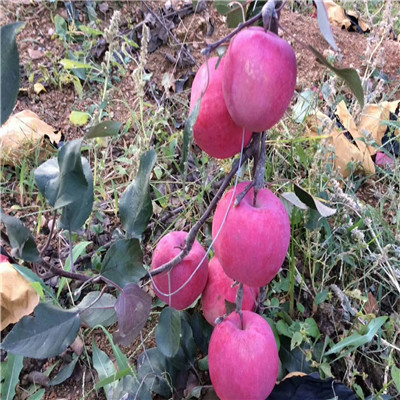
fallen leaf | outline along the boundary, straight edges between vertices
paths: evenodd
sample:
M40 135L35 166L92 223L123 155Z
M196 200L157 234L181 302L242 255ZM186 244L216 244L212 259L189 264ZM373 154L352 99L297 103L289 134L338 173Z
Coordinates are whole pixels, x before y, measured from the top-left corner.
M39 50L28 49L28 52L29 56L32 60L36 60L42 58L44 55L44 53Z
M395 159L386 154L382 152L377 152L376 155L375 161L376 165L384 169L389 169L393 170L395 167Z
M324 2L328 15L329 20L332 24L340 27L345 29L349 31L360 30L364 32L370 31L370 27L366 20L363 19L357 11L353 10L349 11L345 11L343 7L337 4L331 0L324 0Z
M61 132L56 133L53 127L41 120L36 114L29 110L24 110L10 117L0 129L0 154L1 164L6 164L14 166L19 164L24 158L34 154L37 148L38 144L45 150L49 151L51 147L46 145L45 137L47 137L53 145L58 144L62 138Z
M26 279L8 262L0 262L0 280L1 326L1 330L3 330L10 324L18 322L23 317L30 314L38 304L40 299L38 294L27 279Z
M371 314L378 315L379 311L379 304L374 295L370 292L368 292L368 300L365 306L365 310L367 314Z
M85 112L77 111L73 110L70 115L70 122L74 125L81 126L86 125L88 121L90 116L89 114Z
M44 86L40 83L35 83L34 86L34 90L36 94L40 94L42 91L46 92L46 90Z
M330 141L335 150L334 169L339 170L344 178L349 176L351 172L347 168L348 163L353 162L359 164L364 171L368 173L375 173L375 166L370 156L369 152L365 143L357 139L364 136L360 135L344 103L339 103L337 110L338 117L345 128L349 130L357 144L354 144L348 139L343 131L339 129L335 121L333 121L326 115L319 111L313 116L309 116L306 121L307 130L309 135L313 136L324 135L328 135L327 141Z
M382 138L383 138L388 127L381 122L390 120L390 113L395 113L398 106L399 106L400 100L389 102L386 101L378 104L369 104L365 105L361 114L360 122L358 128L359 132L366 134L371 134L376 142L380 145L382 145ZM368 146L368 149L371 155L373 155L377 152L377 148L373 146ZM400 136L400 131L398 128L395 133L398 136Z

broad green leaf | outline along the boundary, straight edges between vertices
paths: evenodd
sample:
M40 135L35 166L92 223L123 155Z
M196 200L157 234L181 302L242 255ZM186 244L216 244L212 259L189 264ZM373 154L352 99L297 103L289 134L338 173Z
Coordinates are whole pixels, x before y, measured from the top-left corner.
M327 290L323 290L320 292L316 294L314 302L316 306L317 304L317 306L321 304L328 298L329 292Z
M331 208L326 206L319 200L315 197L311 195L299 186L295 184L294 185L295 194L299 199L299 200L312 209L318 211L319 214L323 217L328 217L336 213L336 209ZM287 198L286 199L289 201Z
M171 307L165 307L161 313L155 334L157 346L160 351L167 357L171 357L175 356L179 349L180 342L181 328L181 319L180 312L175 309Z
M321 334L319 330L318 326L316 322L313 318L307 318L305 321L304 325L304 329L306 330L307 335L317 339Z
M121 344L128 347L136 338L145 325L150 315L152 300L151 296L134 283L129 283L121 292L115 305L115 310L118 317L118 330L114 335L114 340L117 344Z
M216 0L218 1L214 1L214 5L218 12L222 15L226 15L227 19L227 24L228 28L235 28L243 21L242 10L239 5L234 3L232 4L228 1L222 1ZM244 6L246 2L245 0L238 0Z
M35 170L34 174L35 180L39 190L47 200L51 206L55 206L54 205L57 199L57 195L59 187L59 167L57 158L53 158L48 160L42 164Z
M391 375L396 387L398 392L400 393L400 368L396 367L398 366L393 365L391 368Z
M168 363L166 358L157 347L147 350L139 356L138 363L138 377L140 381L144 380L145 385L150 389L156 393L167 398L171 397L171 387L172 387L170 379L174 372Z
M64 207L72 203L77 202L81 203L83 197L89 186L83 170L81 152L82 139L76 139L64 145L59 152L58 157L59 171L59 187L55 204L54 203L54 208L59 208Z
M49 160L40 166L35 170L35 179L39 189L49 202L49 204L55 208L62 208L62 215L59 222L59 228L64 229L79 230L88 218L92 210L94 198L93 191L93 177L89 162L80 155L81 150L82 138L68 143L60 150L57 161L54 159Z
M29 230L18 218L7 215L1 210L0 214L1 220L4 224L6 228L10 243L12 247L18 250L18 257L26 261L35 262L40 261L39 253L36 246L34 239Z
M323 55L316 50L316 49L309 45L308 47L317 58L320 63L324 65L328 68L332 70L336 75L343 79L357 99L362 109L364 106L364 94L360 78L356 70L352 68L346 68L342 69L334 67L332 64L327 61Z
M122 288L128 284L133 282L138 283L140 280L146 274L146 270L143 267L143 254L138 239L123 239L117 241L112 244L105 257L102 264L101 275L102 275Z
M93 358L93 366L97 373L100 380L104 379L111 376L116 375L117 371L113 363L106 353L98 348L93 338L92 346ZM106 395L107 399L112 399L113 390L116 386L116 382L106 385L104 388Z
M76 364L79 358L75 353L73 356L73 360L64 367L59 371L56 377L49 382L49 386L55 386L60 384L69 378L70 378L74 370Z
M183 312L179 314L181 314L181 329L180 336L181 336L178 350L176 354L170 360L172 364L177 370L182 371L186 371L190 369L194 366L197 350L193 335L192 329L189 323L185 318Z
M32 358L47 358L54 357L62 353L75 339L81 325L81 320L77 311L63 310L46 303L41 303L35 308L34 315L25 317L18 322L2 343L2 347L9 352Z
M189 116L184 128L183 139L182 157L180 169L182 174L186 177L188 165L187 164L190 151L190 147L194 137L193 130L195 124L198 118L200 111L202 97L200 97L192 111Z
M56 14L54 18L55 26L55 31L58 36L65 41L67 37L67 33L68 27L67 29L67 24L64 18L63 18L58 14Z
M88 139L100 137L114 136L118 135L120 129L122 125L122 123L115 121L105 121L89 128L88 131L85 136Z
M136 399L141 400L151 400L152 398L151 393L145 385L140 385L139 380L135 377L131 375L127 375L119 379L113 392L113 399L134 400Z
M351 351L370 342L378 331L386 321L388 317L387 316L383 316L373 319L366 327L366 333L362 335L361 333L356 332L345 338L331 348L325 355L336 354L340 353L343 349L347 348Z
M0 44L1 52L0 72L1 96L1 120L0 125L6 122L8 118L11 114L14 108L19 90L20 81L19 54L16 42L16 36L25 24L23 21L2 26L0 30L1 46Z
M191 324L193 335L196 345L200 348L203 353L208 354L208 349L209 343L213 329L213 328L205 319L199 312L195 311L193 314Z
M317 15L319 27L321 32L325 39L332 48L336 51L338 51L338 48L335 41L330 24L328 14L324 3L323 0L315 0L314 3L316 4L317 10Z
M117 315L114 308L115 304L117 300L114 296L108 293L103 293L99 300L92 305L91 304L100 296L100 291L94 291L87 294L83 299L77 306L80 311L80 317L83 323L92 328L97 325L101 325L107 327L113 324L117 321Z
M7 362L4 368L2 365L1 372L1 379L4 380L1 387L1 398L4 400L13 400L15 397L15 388L19 381L19 375L23 367L23 356L10 353L8 353L8 358Z
M146 228L153 211L150 193L150 175L156 161L156 152L152 149L142 155L138 173L135 179L128 187L121 197L119 204L120 217L123 225L129 235L131 235L139 239Z
M73 60L67 59L62 59L60 62L60 63L64 68L68 70L71 69L77 69L81 68L88 69L92 68L92 66L88 64Z
M303 340L303 337L301 333L297 331L297 332L294 333L291 340L291 344L290 349L292 350L296 347L300 346Z
M77 111L73 110L70 115L69 119L70 121L73 125L82 126L87 124L89 120L90 115L89 114L85 112Z

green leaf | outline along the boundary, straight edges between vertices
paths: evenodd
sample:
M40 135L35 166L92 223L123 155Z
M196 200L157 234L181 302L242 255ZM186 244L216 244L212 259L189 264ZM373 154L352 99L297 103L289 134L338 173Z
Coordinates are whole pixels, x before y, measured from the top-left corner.
M321 334L319 330L318 326L316 322L313 318L307 318L305 321L304 328L306 331L307 335L312 337L316 339L320 337Z
M335 41L331 28L327 11L324 2L321 0L315 0L314 3L316 4L317 10L317 15L319 27L321 32L325 39L335 51L339 51Z
M229 5L230 1L213 1L214 5L218 12L222 15L227 15L227 24L228 28L236 28L243 20L242 11L241 7L237 4ZM243 5L247 2L244 0L238 0Z
M156 161L156 153L154 149L142 154L138 173L135 180L131 183L121 197L119 204L120 216L122 223L128 234L139 239L146 228L153 211L150 193L150 175Z
M65 41L67 36L67 32L68 28L67 29L67 24L64 18L63 18L58 14L56 14L54 19L55 23L55 31L58 36Z
M58 162L60 171L59 176L59 187L56 201L53 208L60 208L79 201L80 204L84 195L88 188L88 184L83 170L81 152L82 139L77 139L65 144L61 149L58 155Z
M119 379L113 392L113 399L136 400L134 399L143 400L152 400L151 392L147 389L145 385L141 385L137 378L131 375L127 375Z
M181 326L181 321L180 312L175 309L171 307L165 307L160 316L159 322L155 333L157 346L160 351L167 357L171 357L175 356L179 349L180 342Z
M86 125L88 121L90 116L89 114L85 112L77 111L73 110L70 115L69 119L72 124L74 125L81 126Z
M73 356L73 360L64 367L59 371L56 377L49 382L49 386L55 386L60 384L69 378L70 378L74 370L76 364L79 358L75 353Z
M93 366L97 373L100 380L104 379L111 376L116 375L117 371L113 363L106 353L98 348L93 338L92 346L93 358ZM117 386L115 381L113 384L109 384L104 387L105 392L108 399L112 398L113 389Z
M157 347L147 350L141 354L138 360L138 376L139 380L144 382L147 387L156 393L167 398L171 397L171 377L174 373L166 358Z
M1 83L1 110L0 125L7 121L14 108L19 90L20 81L19 54L16 42L16 36L25 24L23 21L2 26L0 31L1 45L0 81Z
M399 368L394 365L391 368L391 375L396 387L398 392L400 393L400 368Z
M190 369L194 366L197 350L193 335L192 329L188 321L186 320L184 312L181 312L181 328L180 337L181 335L178 351L170 360L172 364L177 370L182 371L186 371Z
M353 351L357 348L366 344L369 343L388 318L387 316L384 316L373 319L365 328L366 333L362 335L360 333L356 332L342 340L331 348L325 355L335 354L340 353L343 349L348 348L349 351Z
M122 123L115 121L105 121L89 128L88 131L85 136L88 139L100 137L114 136L118 135L120 129L122 125Z
M290 349L292 350L296 347L300 346L303 340L303 338L302 334L298 331L296 333L295 331L291 340L291 344Z
M202 96L201 96L190 114L184 128L183 139L182 157L180 169L182 174L186 177L188 165L187 165L190 148L194 136L193 131L194 126L198 118L200 111Z
M124 239L116 241L112 244L105 257L102 264L101 275L115 283L122 288L128 284L133 282L138 283L140 280L146 274L146 270L143 267L143 254L138 239Z
M323 55L316 50L316 49L309 45L308 47L317 58L320 63L324 65L328 68L332 70L334 73L345 81L349 88L355 96L360 104L361 108L365 107L364 106L364 94L360 78L356 70L352 68L348 68L342 69L335 67L325 59Z
M57 195L59 187L59 169L58 162L57 158L53 158L48 160L42 164L35 170L34 174L35 180L39 190L42 194L47 200L51 206L55 206L54 205L57 199Z
M88 64L73 60L67 59L62 59L60 62L60 63L64 68L68 70L73 69L79 69L81 68L88 69L92 68L92 66Z
M299 186L295 184L294 183L294 188L296 196L298 197L301 202L302 202L310 208L317 211L323 217L328 217L336 213L336 209L331 208L326 206L319 200L318 199L307 192Z
M10 353L8 353L8 359L6 365L1 367L1 379L4 380L1 387L1 398L4 400L13 400L16 393L15 388L19 381L19 375L23 367L23 356Z
M24 224L18 218L7 215L1 210L0 214L1 220L4 224L6 228L10 243L12 247L18 250L18 257L26 261L35 262L39 261L40 259L36 244L32 235L28 228L26 228Z
M194 338L196 345L200 348L203 353L208 354L208 349L209 343L213 329L213 328L205 319L199 312L195 311L193 314L191 324Z
M2 347L9 352L32 358L47 358L54 357L62 353L75 339L81 325L81 321L78 312L60 309L46 303L40 303L35 309L34 316L28 316L21 319L14 327L2 343Z
M87 294L83 299L77 306L80 311L80 317L83 323L84 323L91 328L93 328L97 325L101 325L107 327L113 324L117 321L117 315L114 308L115 304L117 300L114 296L108 293L103 293L101 297L92 305L91 304L100 296L100 291L94 291Z
M129 283L122 291L115 305L115 310L118 316L118 330L114 335L114 341L125 346L129 346L136 338L144 327L150 315L152 302L151 296L142 289L136 283Z
M314 301L315 305L317 305L317 306L321 304L328 298L329 292L326 290L324 290L318 293L317 294Z
M49 160L38 167L35 171L35 179L40 191L54 208L62 208L62 215L59 222L59 228L64 229L79 230L88 218L92 210L94 198L93 191L93 177L89 162L80 155L81 150L82 138L68 143L61 149L58 155L58 160L53 159Z

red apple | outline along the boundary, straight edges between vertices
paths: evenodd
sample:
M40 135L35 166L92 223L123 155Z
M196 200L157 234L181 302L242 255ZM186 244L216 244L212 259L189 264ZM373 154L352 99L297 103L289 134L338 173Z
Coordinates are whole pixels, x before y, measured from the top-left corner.
M163 295L154 287L156 295L167 304L176 309L181 310L187 308L197 299L204 289L208 276L208 261L206 257L203 262L202 260L206 253L200 244L196 239L191 250L184 260L177 265L169 272L163 273L154 277L155 284L162 293L172 293L179 288L186 282L187 282L194 271L202 261L200 267L187 285L181 290L175 294L168 296ZM168 262L180 253L188 233L181 231L170 232L160 240L154 251L151 270L153 270ZM170 275L170 290L169 287L169 280L168 275Z
M259 132L269 129L277 123L282 117L289 105L295 89L297 73L296 57L292 47L284 40L272 32L266 32L262 27L251 27L238 33L231 42L226 57L223 74L223 89L226 105L233 120L237 124L255 132Z
M277 346L272 330L266 320L256 313L249 311L243 311L243 328L239 315L235 312L231 314L221 323L215 327L210 340L208 357L210 377L216 393L221 400L265 400L272 391L276 382L279 370L279 358Z
M218 57L213 57L208 60L208 69L206 62L201 66L195 77L192 87L190 103L190 112L192 111L201 95L205 91L201 104L199 116L193 129L194 135L194 139L201 149L211 156L222 159L231 157L240 152L242 143L243 128L234 123L226 107L222 89L222 79L224 64L225 62L223 58L217 70L215 68L218 61ZM244 147L250 142L252 132L245 132Z
M214 244L215 254L227 275L233 279L250 286L260 287L269 283L279 271L286 256L290 240L290 221L286 210L280 199L268 189L261 189L258 194L256 205L253 204L255 190L251 189L242 200L239 205L235 207L233 202L226 220L217 239ZM233 192L233 187L224 196L217 205L212 226L212 237L215 238L219 230L231 200ZM237 187L235 198L245 189L249 182L242 182Z
M226 313L225 300L234 303L236 299L237 291L239 286L232 287L234 281L226 275L220 263L215 256L209 263L208 272L208 280L201 297L203 314L206 319L211 325L215 325L215 320L219 317L224 316ZM244 286L244 294L242 306L242 310L247 310L254 311L259 292L259 288Z

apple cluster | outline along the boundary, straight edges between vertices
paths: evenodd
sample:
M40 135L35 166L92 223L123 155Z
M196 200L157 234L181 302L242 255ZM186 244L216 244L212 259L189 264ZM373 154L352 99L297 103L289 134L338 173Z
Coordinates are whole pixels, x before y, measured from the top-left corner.
M202 305L203 315L210 324L215 326L209 345L209 368L211 380L217 394L222 400L241 399L266 399L271 392L277 379L279 367L279 355L274 335L267 321L261 316L254 312L260 288L270 283L279 271L287 254L290 238L290 220L283 204L276 195L266 188L260 189L256 196L254 188L250 189L237 205L237 196L247 190L251 182L243 182L226 192L217 205L212 225L212 233L215 255L209 263L203 247L196 240L188 256L170 271L154 277L155 292L165 303L179 310L187 308L202 294ZM294 92L297 73L295 53L288 43L275 34L258 27L250 27L238 33L231 42L226 56L221 59L214 57L201 66L194 80L191 95L191 112L201 99L199 115L193 129L195 141L203 151L216 158L229 158L240 152L250 141L253 133L269 129L279 121L288 107ZM184 232L169 232L158 244L153 255L152 270L171 260L181 252L188 234ZM220 323L215 323L227 313L225 301L235 302L239 284L243 284L243 298L241 314L233 312Z

